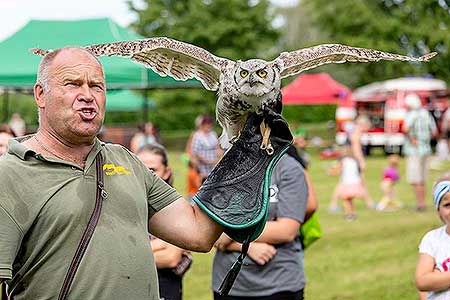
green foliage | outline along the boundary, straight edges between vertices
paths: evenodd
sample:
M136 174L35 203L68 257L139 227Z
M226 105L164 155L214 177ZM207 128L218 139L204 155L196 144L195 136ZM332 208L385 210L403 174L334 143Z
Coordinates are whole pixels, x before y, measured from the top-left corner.
M138 20L131 25L139 33L148 37L165 36L193 44L208 50L215 55L232 59L246 59L258 57L269 58L279 51L275 47L281 33L272 26L273 17L267 0L255 1L229 0L192 0L188 1L164 0L146 0L145 8L139 8L130 3L130 9L138 15ZM181 90L171 91L165 90L151 91L149 96L156 99L156 108L149 112L149 119L161 128L174 130L179 129L194 128L194 119L199 114L208 113L214 116L215 110L216 94L202 89L196 90Z
M313 123L322 122L330 120L334 120L335 116L336 105L291 105L283 107L283 115L290 124L301 123Z
M163 130L171 130L194 129L194 120L198 114L210 114L211 116L215 116L215 94L206 90L194 89L189 89L185 90L179 90L167 91L163 90L151 91L150 96L156 100L156 109L149 111L149 119L156 124Z
M411 0L407 1L391 0L376 1L368 0L342 1L312 0L303 0L300 5L310 16L313 25L323 33L318 42L339 43L355 46L371 48L408 55L417 56L436 50L440 54L429 63L383 62L364 64L352 64L346 67L352 75L357 76L356 84L360 85L374 81L409 75L418 75L431 74L438 78L446 80L450 74L448 66L450 62L448 31L450 24L449 1L427 0Z
M0 95L0 122L8 122L10 117L11 117L12 113L16 112L20 113L26 124L32 127L36 127L38 122L38 112L37 107L34 100L32 96L28 95L21 94L9 93L7 97L6 94Z
M191 0L187 1L165 0L146 0L146 7L142 9L136 7L130 2L130 8L138 14L138 20L131 25L141 34L148 37L165 36L191 43L204 48L216 55L234 59L247 59L257 57L267 58L279 38L280 33L272 25L273 16L269 9L269 1L265 0L257 1L227 0Z
M344 220L343 214L327 214L327 206L338 177L329 176L326 172L335 161L320 160L315 150L308 149L312 156L312 162L309 171L319 203L319 217L324 233L323 237L305 251L305 265L307 280L305 299L323 300L338 299L352 300L369 299L383 300L402 299L418 299L418 294L414 282L414 275L418 254L418 245L425 232L442 225L432 206L431 193L431 183L450 167L449 162L444 162L440 170L430 170L427 188L427 198L429 210L424 213L418 213L411 210L415 203L413 189L402 177L395 187L397 197L406 206L397 212L380 212L367 209L359 198L354 201L358 218L351 222ZM183 292L185 300L212 300L211 277L213 251L207 254L194 253L194 260L192 268L183 279ZM379 153L367 158L366 179L371 196L377 201L381 198L380 182L382 171L386 165L386 158ZM182 193L186 193L187 166L181 160L181 151L170 151L169 160L172 168L175 172L175 187ZM400 175L405 174L405 162L402 158L399 168Z

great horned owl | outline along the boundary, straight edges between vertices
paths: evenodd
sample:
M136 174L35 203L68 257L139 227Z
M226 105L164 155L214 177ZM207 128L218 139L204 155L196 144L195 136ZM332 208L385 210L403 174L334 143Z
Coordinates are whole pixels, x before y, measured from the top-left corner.
M118 56L129 57L137 63L143 64L162 76L170 76L177 80L198 79L208 91L218 91L218 99L216 107L216 117L223 130L220 140L222 147L227 148L239 134L250 112L261 112L264 106L271 104L280 92L281 79L321 65L331 63L358 62L369 62L383 60L395 60L417 62L429 60L438 53L433 52L417 58L383 52L371 49L360 48L337 44L325 44L290 52L283 52L278 57L271 61L256 59L234 61L214 55L202 48L183 42L164 37L159 37L148 39L100 44L83 47L96 56ZM45 55L49 50L31 49L34 54Z

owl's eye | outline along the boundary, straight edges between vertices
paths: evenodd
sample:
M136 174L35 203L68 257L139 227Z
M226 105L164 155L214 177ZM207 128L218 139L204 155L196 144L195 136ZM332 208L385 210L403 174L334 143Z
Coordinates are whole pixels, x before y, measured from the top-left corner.
M242 70L240 71L240 75L243 79L244 78L248 75L248 71L244 70Z
M267 71L263 70L259 70L257 73L258 76L262 78L265 78L267 75Z

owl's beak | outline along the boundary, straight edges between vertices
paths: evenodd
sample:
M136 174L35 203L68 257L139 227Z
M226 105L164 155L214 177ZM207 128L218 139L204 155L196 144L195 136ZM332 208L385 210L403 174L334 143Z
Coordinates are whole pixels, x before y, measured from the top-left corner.
M252 87L254 86L256 82L254 81L253 74L250 74L248 80L249 86Z

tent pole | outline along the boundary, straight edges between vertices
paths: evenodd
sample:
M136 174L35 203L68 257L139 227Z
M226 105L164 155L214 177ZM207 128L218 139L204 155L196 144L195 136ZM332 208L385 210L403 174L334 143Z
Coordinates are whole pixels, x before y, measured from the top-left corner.
M147 123L148 119L148 89L145 89L144 91L144 95L143 112L143 122L146 123Z
M4 95L3 112L4 117L3 120L6 123L8 121L9 117L9 91L7 90L5 90Z

